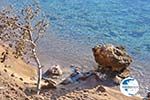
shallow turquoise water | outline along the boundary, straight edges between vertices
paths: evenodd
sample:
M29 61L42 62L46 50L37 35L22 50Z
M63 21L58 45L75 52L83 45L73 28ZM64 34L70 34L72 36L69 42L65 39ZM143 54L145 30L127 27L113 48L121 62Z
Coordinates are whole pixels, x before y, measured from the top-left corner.
M140 60L142 60L148 62L150 59L150 53L149 55L150 49L150 1L146 0L125 0L127 1L121 0L40 0L41 5L42 5L44 10L49 13L49 18L52 24L51 25L52 31L56 33L59 37L66 39L70 39L72 41L76 41L84 45L92 46L99 43L111 43L124 45L129 51L133 56Z
M133 69L133 77L137 78L141 85L141 94L149 89L150 89L150 76L149 78L150 72L150 29L150 0L40 0L39 2L42 8L48 15L47 15L51 23L51 27L48 34L45 37L40 43L39 52L42 61L45 66L48 66L54 64L60 64L63 66L69 66L69 64L77 64L84 67L89 66L88 68L95 65L92 55L91 48L97 44L102 43L108 43L119 44L125 46L130 54L133 56L134 60L133 64L131 66ZM7 0L10 2L19 1L14 4L19 8L21 1L17 0ZM29 3L29 0L24 0L25 3Z

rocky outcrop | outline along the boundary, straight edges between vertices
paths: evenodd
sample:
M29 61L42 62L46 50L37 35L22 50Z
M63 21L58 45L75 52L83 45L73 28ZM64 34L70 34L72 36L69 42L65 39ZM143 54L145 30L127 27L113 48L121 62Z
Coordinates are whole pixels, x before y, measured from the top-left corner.
M95 60L99 65L100 66L104 69L113 71L113 72L115 71L120 72L125 70L123 69L125 69L129 66L132 61L132 59L127 53L123 47L119 46L115 46L111 44L106 44L108 45L100 45L96 46L92 49L94 57L95 57Z

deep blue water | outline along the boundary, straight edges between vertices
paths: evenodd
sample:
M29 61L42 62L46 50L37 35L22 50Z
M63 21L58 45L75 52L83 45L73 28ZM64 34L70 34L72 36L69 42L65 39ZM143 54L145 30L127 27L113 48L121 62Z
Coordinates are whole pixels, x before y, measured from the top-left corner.
M142 88L141 91L145 91L150 88L150 79L149 75L150 69L150 1L148 0L40 0L39 2L41 6L43 11L47 14L49 21L50 19L51 25L49 31L45 37L45 39L41 40L39 50L43 63L46 66L57 63L62 64L62 66L67 66L70 64L78 64L81 66L94 66L94 62L93 60L91 48L97 44L102 43L108 43L119 44L125 46L134 59L134 63L130 66L133 68L133 77L137 78L140 82ZM19 7L21 2L29 3L30 0L18 1L20 0L7 0L10 2L19 1L14 4ZM140 77L139 73L142 73Z

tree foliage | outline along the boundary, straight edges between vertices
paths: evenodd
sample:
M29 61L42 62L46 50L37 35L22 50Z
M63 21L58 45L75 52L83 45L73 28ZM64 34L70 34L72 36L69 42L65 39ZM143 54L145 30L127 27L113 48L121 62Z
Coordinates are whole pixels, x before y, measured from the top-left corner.
M26 56L26 58L30 56L31 59L32 57L32 52L29 52L36 46L37 40L38 42L39 38L43 36L47 29L49 24L45 16L41 16L42 14L40 11L40 6L37 4L39 3L34 2L33 4L27 5L23 8L21 10L17 10L11 6L7 7L0 11L0 41L4 42L8 44L13 48L14 48L16 56L17 57L21 56L24 57Z
M25 61L31 61L32 58L36 64L38 68L38 77L37 88L38 92L37 92L39 95L40 84L41 78L42 73L41 64L39 60L36 52L36 48L37 42L40 38L42 36L43 36L47 29L49 24L46 18L40 10L41 10L39 5L37 5L39 4L35 2L28 5L26 5L21 9L17 10L17 9L11 6L5 8L0 11L0 41L5 43L9 44L9 46L13 48L15 52L14 53L16 58L21 57L25 59Z

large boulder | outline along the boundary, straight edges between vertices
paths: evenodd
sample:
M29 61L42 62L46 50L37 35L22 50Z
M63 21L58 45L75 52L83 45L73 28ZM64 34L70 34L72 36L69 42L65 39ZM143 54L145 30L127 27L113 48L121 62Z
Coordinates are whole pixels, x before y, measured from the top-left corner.
M100 45L96 46L92 49L94 57L95 57L95 60L99 65L100 66L104 69L110 70L113 71L121 72L122 71L128 67L132 61L132 59L127 53L123 47L119 46L115 46L111 44L108 44L104 45Z

